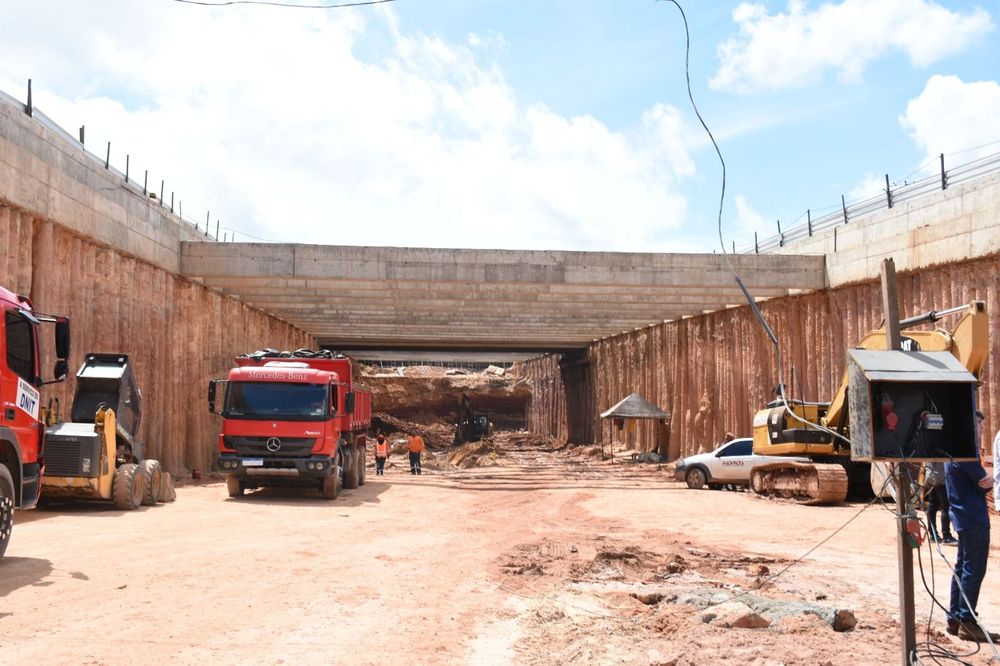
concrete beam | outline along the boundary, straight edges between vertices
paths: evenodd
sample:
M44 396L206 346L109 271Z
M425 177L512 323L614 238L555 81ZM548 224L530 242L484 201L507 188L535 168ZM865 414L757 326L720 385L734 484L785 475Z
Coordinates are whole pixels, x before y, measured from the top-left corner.
M271 313L306 330L330 346L378 348L406 347L556 350L584 348L593 339L708 310L721 309L744 300L723 255L513 251L189 242L182 244L181 273ZM767 298L824 287L823 257L739 255L730 259L756 297Z

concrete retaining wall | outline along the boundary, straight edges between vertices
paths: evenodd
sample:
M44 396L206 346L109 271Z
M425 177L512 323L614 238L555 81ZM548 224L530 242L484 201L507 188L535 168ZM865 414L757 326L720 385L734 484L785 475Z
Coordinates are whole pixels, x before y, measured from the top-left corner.
M39 218L55 221L70 230L174 273L180 274L180 241L205 240L192 226L173 215L156 201L142 194L141 181L126 184L122 176L85 152L79 143L66 135L38 111L35 118L25 115L23 107L0 93L0 203L28 212Z
M556 356L543 357L524 363L519 370L533 380L535 392L528 410L528 429L573 441L573 433L588 432L575 418L587 420L594 438L581 441L608 441L609 429L598 422L596 415L633 391L673 413L669 449L672 458L713 448L728 430L738 435L749 435L754 411L771 399L776 373L772 347L748 307L740 307L649 327L597 342L588 349L592 381L583 400L580 386L567 386ZM830 399L841 379L846 349L870 330L879 327L882 317L880 286L876 281L767 301L760 306L782 344L787 383L792 384L791 368L795 368L794 395L809 400ZM995 256L898 275L902 316L984 299L990 314L991 352L980 393L980 406L987 416L983 433L995 433L1000 424L1000 286L1000 257ZM636 442L628 442L626 433L615 433L614 439L649 451L657 447L652 426L640 424Z
M910 271L967 260L1000 252L1000 174L991 174L936 192L898 203L893 207L852 221L811 237L788 243L777 252L784 254L825 254L829 286L837 286L871 279L878 276L883 256L893 256L898 271Z
M219 420L207 412L206 388L209 378L224 377L235 354L264 347L293 348L314 346L316 341L304 332L261 311L179 276L181 241L203 239L190 227L85 153L76 142L38 119L28 118L19 106L0 98L0 284L18 293L28 294L40 311L70 315L73 326L71 368L74 373L86 351L123 352L132 356L143 396L143 419L140 432L148 456L160 459L172 473L209 468L216 448ZM44 388L43 399L59 398L67 416L74 386L72 381ZM43 373L52 375L51 326L43 330Z
M25 212L0 205L0 285L30 295L38 311L70 315L72 328L71 370L75 372L86 352L125 352L132 357L143 397L140 439L145 442L147 456L159 459L172 473L209 468L216 447L219 419L207 413L206 390L208 379L224 377L235 354L264 347L300 348L313 345L315 341L301 331L262 312L145 262L84 238L50 222L37 220ZM74 387L73 379L43 389L43 401L59 397L67 418ZM52 327L42 328L43 374L52 377Z

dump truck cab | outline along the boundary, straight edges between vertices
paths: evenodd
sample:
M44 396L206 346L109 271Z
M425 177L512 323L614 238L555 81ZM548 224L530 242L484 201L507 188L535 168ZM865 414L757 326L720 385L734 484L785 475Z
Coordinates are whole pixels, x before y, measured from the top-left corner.
M45 384L61 381L66 377L70 337L69 318L41 314L35 311L29 298L0 287L0 556L4 554L11 535L14 508L29 509L36 505L40 495L44 462L45 411L40 390ZM54 379L46 381L41 376L38 329L40 324L55 323L55 347L57 359L53 373Z
M354 488L364 483L366 438L371 414L370 392L353 390L351 362L346 357L310 351L310 356L277 356L261 353L240 356L224 381L212 381L209 386L209 410L224 417L218 441L219 455L216 468L227 475L227 485L230 496L240 496L245 490L267 486L295 486L316 487L328 498L335 498L341 487ZM215 410L220 388L224 391L220 411Z

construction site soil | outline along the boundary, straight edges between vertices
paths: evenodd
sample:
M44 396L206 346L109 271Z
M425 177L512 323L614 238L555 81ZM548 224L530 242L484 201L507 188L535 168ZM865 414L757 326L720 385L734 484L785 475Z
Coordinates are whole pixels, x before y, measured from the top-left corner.
M744 492L694 491L672 480L670 466L635 463L627 456L602 461L599 448L562 447L524 432L503 432L486 441L429 451L423 475L410 476L403 456L393 454L384 478L369 472L367 485L325 502L314 492L270 489L229 500L224 483L210 479L180 485L176 503L124 513L98 505L73 505L20 513L8 556L0 562L0 653L3 663L129 664L133 663L428 664L883 664L900 660L894 518L878 504L812 507L761 499ZM917 577L918 638L957 652L975 647L944 634L940 609L933 609ZM986 579L979 608L986 623L1000 625L1000 576L991 571ZM925 547L921 554L927 580L946 604L947 570ZM989 645L966 661L988 664Z
M527 408L532 392L531 384L522 377L512 375L498 367L492 367L486 371L474 372L430 366L397 367L390 372L366 366L358 381L373 392L375 406L380 412L396 418L429 425L441 422L454 426L460 399L464 395L473 411L487 414L497 428L516 429L524 426Z

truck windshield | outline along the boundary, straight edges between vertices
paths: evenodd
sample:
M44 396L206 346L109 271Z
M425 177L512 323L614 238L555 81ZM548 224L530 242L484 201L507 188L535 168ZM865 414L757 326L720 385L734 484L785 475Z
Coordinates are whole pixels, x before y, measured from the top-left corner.
M329 394L327 385L290 383L242 382L230 382L227 389L225 416L239 418L326 420L329 414Z

